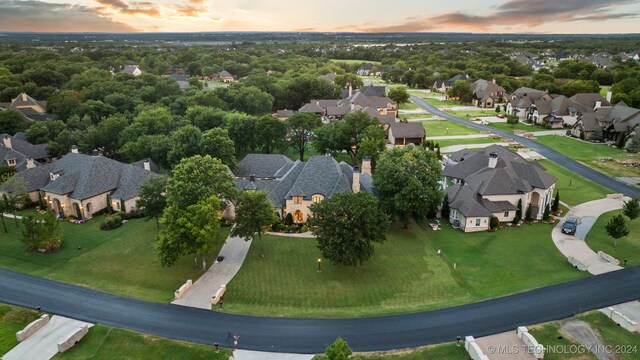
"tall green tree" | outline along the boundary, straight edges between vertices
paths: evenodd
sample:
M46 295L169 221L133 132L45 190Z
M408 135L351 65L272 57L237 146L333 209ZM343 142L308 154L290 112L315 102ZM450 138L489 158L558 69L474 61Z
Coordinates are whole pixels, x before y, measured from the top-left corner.
M27 216L22 219L23 226L21 231L23 243L27 245L29 249L50 249L53 247L59 247L62 240L62 235L60 229L59 223L53 211L48 210L41 221L32 216Z
M0 134L3 133L13 135L18 132L25 130L27 127L27 122L24 117L18 110L8 109L0 112Z
M366 113L362 111L357 111L346 115L342 121L336 121L325 125L317 129L314 144L317 150L323 154L327 149L335 153L345 152L351 157L352 163L355 165L357 161L362 155L360 150L365 135L378 144L382 133L368 130L370 126L380 126L380 122L376 119L371 117Z
M618 214L609 220L605 227L606 230L609 236L613 237L613 246L617 248L617 240L622 237L629 235L630 230L622 214Z
M268 198L266 193L262 191L246 191L241 193L238 198L238 204L236 207L235 225L231 232L232 235L244 238L247 241L255 240L257 236L260 246L260 256L264 257L263 241L262 236L268 226L269 226L278 220L274 212L272 203Z
M341 75L337 75L334 80L335 84L341 88L347 88L352 85L352 89L358 89L362 87L363 83L362 78L355 74L350 73L346 73Z
M463 103L470 103L473 97L473 92L468 82L463 80L457 80L449 90L447 94L449 98L457 98Z
M624 202L623 209L623 214L628 217L629 217L630 220L634 220L640 216L640 203L639 199L635 198L629 200Z
M199 128L193 125L187 125L182 127L171 134L170 138L171 144L168 154L168 159L170 164L177 164L181 159L190 157L200 153L200 149L202 134Z
M270 154L284 148L286 144L287 127L284 122L270 115L266 115L257 119L257 127L256 136L257 146L261 148L264 153Z
M201 200L185 209L172 204L167 207L161 222L164 226L159 235L155 245L158 251L161 264L165 266L172 266L181 257L188 254L194 255L194 267L198 267L198 256L202 262L202 271L206 271L207 267L206 256L214 244L219 243L224 240L220 225L220 210L221 202L215 195Z
M290 145L298 150L300 161L304 161L304 154L308 143L314 136L314 130L322 125L320 118L316 115L308 113L297 113L287 119L286 123Z
M408 226L409 218L423 219L436 212L437 207L442 203L442 194L440 190L441 166L434 152L426 150L422 147L406 147L392 149L382 153L373 176L374 187L376 194L380 200L381 206L387 214L402 221L404 225Z
M212 157L220 159L223 163L231 168L235 167L235 149L234 142L230 138L227 130L219 128L212 128L202 133L200 147L202 155L209 155Z
M139 198L136 202L136 206L139 208L144 208L144 213L149 221L152 218L156 220L156 226L159 230L159 220L163 213L166 206L166 192L168 184L168 178L164 176L152 176L141 185Z
M394 87L390 89L387 96L391 99L396 102L399 107L402 104L407 103L409 102L410 96L406 89L406 88L398 86L399 87Z
M556 191L556 195L555 196L551 207L551 211L555 212L558 211L560 203L560 200L559 191Z
M389 217L381 210L378 200L372 195L362 192L357 193L345 192L333 196L325 201L311 205L310 209L313 213L309 220L309 224L317 238L318 246L323 256L334 264L349 266L361 265L374 254L374 243L383 243L386 239L386 233L389 227Z

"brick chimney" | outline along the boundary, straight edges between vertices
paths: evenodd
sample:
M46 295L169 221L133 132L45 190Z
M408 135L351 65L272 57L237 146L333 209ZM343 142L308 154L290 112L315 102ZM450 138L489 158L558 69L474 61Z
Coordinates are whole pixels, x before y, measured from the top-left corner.
M362 162L362 166L361 173L363 174L367 174L371 175L372 173L371 162L371 158L367 156L368 157L363 157Z
M495 168L497 164L498 158L498 154L494 152L493 152L489 154L489 158L488 167L491 168Z
M76 145L72 145L71 148L71 153L77 154L79 153L78 151L78 147Z
M608 91L606 95L606 100L609 102L611 102L612 98L612 91Z
M35 162L30 156L28 159L27 157L26 168L29 169L36 167Z
M348 95L349 99L351 97L353 92L353 88L351 84L349 84L348 91Z
M11 149L12 149L12 144L11 137L8 135L4 135L3 139L3 143L6 148Z
M360 192L360 170L358 167L354 167L353 170L353 178L352 189L354 193L356 193Z

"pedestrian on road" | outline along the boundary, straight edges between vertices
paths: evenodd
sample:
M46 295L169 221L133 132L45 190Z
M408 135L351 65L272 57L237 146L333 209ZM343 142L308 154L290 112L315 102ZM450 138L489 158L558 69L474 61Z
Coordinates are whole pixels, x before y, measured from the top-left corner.
M233 340L234 338L234 350L237 350L238 340L239 340L239 336L237 332L238 331L234 331Z

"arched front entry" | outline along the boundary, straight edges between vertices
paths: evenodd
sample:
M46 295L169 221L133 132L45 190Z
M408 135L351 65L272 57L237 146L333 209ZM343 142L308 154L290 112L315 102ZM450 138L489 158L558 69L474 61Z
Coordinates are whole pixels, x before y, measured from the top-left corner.
M82 210L81 212L80 205L77 203L75 203L73 204L74 208L74 212L76 217L82 219L83 217Z
M63 213L61 204L59 200L57 199L53 199L52 204L52 208L55 213L60 215L64 215Z
M295 210L294 215L293 213L293 218L295 223L302 223L303 221L303 214L301 210Z
M537 192L533 192L531 198L531 214L532 218L537 218L540 212L540 194Z
M91 218L92 216L92 205L91 203L87 203L85 207L86 213L86 218Z

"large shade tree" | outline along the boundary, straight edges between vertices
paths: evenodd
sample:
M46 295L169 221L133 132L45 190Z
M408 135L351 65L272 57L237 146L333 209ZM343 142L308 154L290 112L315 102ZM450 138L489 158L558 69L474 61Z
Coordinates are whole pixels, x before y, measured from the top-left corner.
M442 194L440 190L441 166L434 152L426 150L422 147L396 148L382 153L373 176L374 188L382 207L387 213L403 222L406 227L410 218L423 219L436 213L436 209L442 202Z
M159 219L162 215L166 206L166 191L168 184L168 178L164 176L152 176L144 182L140 189L139 198L136 202L136 207L144 209L144 213L148 220L155 219L157 229L159 229Z
M323 256L334 264L349 266L355 266L360 265L370 258L374 252L374 243L383 243L386 239L386 235L389 225L389 218L381 209L377 199L372 195L362 192L357 193L345 192L333 196L327 200L312 205L310 209L313 213L309 220L309 224L317 238L318 246Z
M287 127L289 143L293 147L298 151L299 155L300 161L304 161L304 154L308 144L314 136L314 130L322 125L320 118L317 115L308 113L297 113L287 119L286 123Z
M273 209L273 205L268 198L266 193L262 191L247 191L238 196L238 202L236 209L235 225L231 233L234 236L238 236L243 238L247 241L253 240L257 237L259 241L261 257L264 257L264 252L262 236L266 228L277 221L277 217Z

